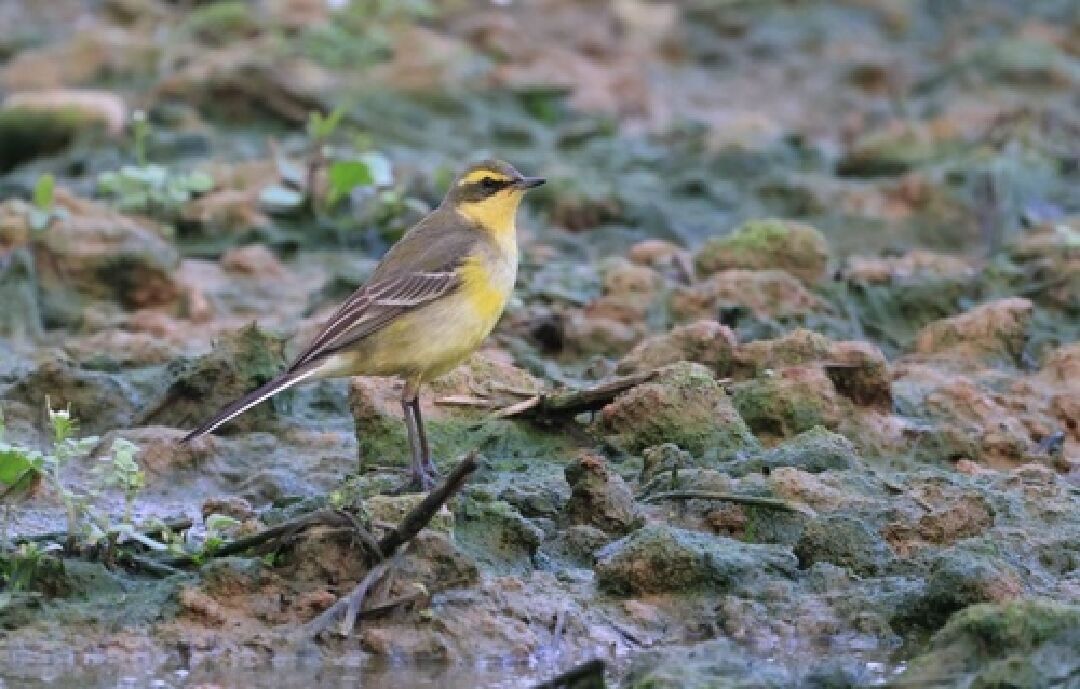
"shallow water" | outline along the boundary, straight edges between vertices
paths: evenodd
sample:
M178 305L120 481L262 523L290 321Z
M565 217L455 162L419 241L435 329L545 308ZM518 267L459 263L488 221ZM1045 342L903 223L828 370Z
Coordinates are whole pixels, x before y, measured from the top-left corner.
M50 662L40 657L21 660L9 657L0 662L0 689L178 689L187 687L274 687L278 689L345 688L387 689L400 687L454 689L476 689L480 687L495 689L529 686L554 674L554 669L536 664L491 662L486 664L450 665L443 663L397 663L358 657L331 664L300 658L283 659L257 666L209 663L189 670L149 661L144 665L127 663L119 664L103 659L60 657Z
M359 652L323 660L312 654L278 654L271 661L246 663L206 661L194 667L182 668L177 658L164 661L148 656L142 664L136 660L120 662L103 654L52 654L27 651L10 651L0 655L0 689L152 689L268 687L279 689L340 689L360 687L367 689L506 689L532 686L586 662L588 658L572 658L562 654L547 654L526 660L491 658L456 664L441 662L395 662ZM874 658L875 654L852 654L864 656L866 687L897 686L893 683L906 667L906 663ZM630 664L629 656L608 660L608 686L619 686L617 676L622 675ZM943 678L940 683L898 686L915 689L954 686L956 678ZM769 658L760 660L761 666L784 665L789 659Z

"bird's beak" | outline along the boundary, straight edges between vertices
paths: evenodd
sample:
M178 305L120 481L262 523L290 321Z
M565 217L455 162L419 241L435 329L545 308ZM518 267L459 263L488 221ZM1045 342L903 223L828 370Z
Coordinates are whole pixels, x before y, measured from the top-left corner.
M514 185L517 189L526 190L531 189L543 185L546 181L546 179L542 177L521 177L515 180Z

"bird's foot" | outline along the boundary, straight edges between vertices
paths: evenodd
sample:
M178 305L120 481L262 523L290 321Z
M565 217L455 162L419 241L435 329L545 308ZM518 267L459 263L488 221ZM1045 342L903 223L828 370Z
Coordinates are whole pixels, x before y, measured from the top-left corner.
M434 488L437 482L439 475L433 464L428 466L410 468L409 477L407 481L388 492L392 495L400 495L410 493L423 492L427 492Z

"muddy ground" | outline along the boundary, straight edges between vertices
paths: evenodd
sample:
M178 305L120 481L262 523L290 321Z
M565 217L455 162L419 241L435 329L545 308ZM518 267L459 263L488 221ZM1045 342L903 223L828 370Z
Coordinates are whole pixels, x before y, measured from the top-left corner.
M1 459L55 450L47 408L70 408L88 442L64 463L58 479L83 501L75 554L64 554L66 511L56 483L41 479L6 491L9 540L0 563L0 687L363 686L525 687L591 658L605 659L611 687L1080 687L1080 20L1076 3L1050 0L779 2L409 2L57 0L0 3L0 405L5 423ZM395 526L418 499L385 494L402 479L406 445L396 381L361 378L300 386L187 448L175 441L221 404L273 376L409 225L437 203L455 169L490 154L549 179L520 214L521 268L515 297L485 349L423 394L424 414L442 472L477 450L480 470L397 559L366 605L381 608L346 635L305 636L305 626L366 575L365 551L350 528L311 528L267 549L220 555L220 545L319 510L340 509L377 535ZM637 374L636 384L580 413L496 415L539 394L581 389ZM120 535L126 523L171 547L177 572L144 564L165 557ZM117 486L116 442L134 442L133 484ZM91 546L112 528L118 547Z

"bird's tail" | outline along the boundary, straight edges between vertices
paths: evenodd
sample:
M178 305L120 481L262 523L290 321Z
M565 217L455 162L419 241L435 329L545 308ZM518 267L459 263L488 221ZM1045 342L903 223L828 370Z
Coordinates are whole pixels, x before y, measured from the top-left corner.
M186 443L210 432L249 409L281 391L287 389L311 376L317 372L317 366L286 373L270 381L251 392L220 409L216 414L189 433L180 442Z

